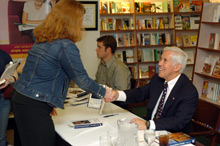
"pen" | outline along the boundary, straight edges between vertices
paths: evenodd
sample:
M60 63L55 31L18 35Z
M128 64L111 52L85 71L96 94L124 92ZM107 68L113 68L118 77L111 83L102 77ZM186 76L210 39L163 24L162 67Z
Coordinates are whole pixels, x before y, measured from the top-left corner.
M112 115L108 115L102 116L105 118L117 115L120 115L118 114L110 114Z

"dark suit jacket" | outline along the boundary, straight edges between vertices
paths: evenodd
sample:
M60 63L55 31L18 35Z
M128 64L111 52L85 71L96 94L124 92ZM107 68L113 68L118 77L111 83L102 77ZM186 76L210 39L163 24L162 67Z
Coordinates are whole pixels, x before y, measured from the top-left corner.
M160 119L154 119L154 121L156 126L156 130L166 130L171 132L175 132L180 131L187 133L192 131L191 122L192 117L196 108L198 101L198 94L197 90L193 84L191 82L186 75L182 74L178 80L170 93L170 94L164 106L161 117ZM125 92L127 96L126 103L134 103L142 101L149 99L149 101L147 107L147 111L146 120L150 120L154 108L163 89L163 85L165 80L161 78L156 74L151 79L149 84L145 85L145 86L134 89L129 90L125 90Z

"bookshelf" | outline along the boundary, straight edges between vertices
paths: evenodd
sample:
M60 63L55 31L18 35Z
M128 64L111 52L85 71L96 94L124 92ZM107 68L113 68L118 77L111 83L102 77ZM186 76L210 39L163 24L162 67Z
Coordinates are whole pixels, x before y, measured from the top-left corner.
M175 29L175 33L176 45L185 51L188 55L187 65L185 70L184 71L185 74L192 80L193 71L194 67L195 53L197 44L198 32L199 28L201 11L202 7L203 0L199 0L197 1L193 0L183 1L186 3L181 3L187 7L183 8L185 7L181 7L180 8L181 4L178 0L174 0L174 17Z
M193 79L193 83L196 87L199 93L199 97L204 100L218 106L220 106L219 90L220 84L220 76L213 75L213 70L218 59L219 59L220 53L220 48L216 49L214 49L210 48L210 37L211 33L215 33L220 34L220 23L218 22L214 22L213 18L214 16L214 11L219 7L220 9L220 3L204 3L201 22L200 27L198 41L198 45L196 53L196 57L194 70ZM204 81L208 81L206 85Z
M100 35L112 35L115 37L118 44L118 48L116 54L130 69L133 75L133 78L137 80L138 85L141 86L145 84L149 81L151 76L155 73L156 69L156 64L158 63L160 55L162 49L167 46L171 46L175 45L174 19L173 10L173 0L157 0L154 2L147 0L100 0L100 12L101 26ZM127 58L127 54L133 55L133 58L128 60Z
M198 30L198 25L192 29L191 28L182 30L178 29L175 29L175 16L179 15L182 17L188 16L189 18L195 16L200 16L201 11L185 12L178 12L174 11L174 4L176 0L158 0L154 1L146 0L100 0L100 10L101 28L100 35L113 35L116 39L118 44L118 48L115 54L119 57L122 57L121 60L126 63L132 72L134 78L138 81L138 85L141 86L147 83L150 79L150 72L152 71L146 69L146 66L155 66L157 72L157 66L160 56L158 52L162 52L163 48L167 46L175 46L177 39L177 34L189 36L190 42L194 45L180 45L179 47L183 49L192 57L190 58L184 73L191 79L193 74L195 54L197 38ZM133 61L128 61L123 58L127 54L127 50L130 55L133 51ZM153 58L149 59L147 52L153 52L152 54ZM147 75L141 75L141 73L147 71ZM194 42L190 40L194 38Z

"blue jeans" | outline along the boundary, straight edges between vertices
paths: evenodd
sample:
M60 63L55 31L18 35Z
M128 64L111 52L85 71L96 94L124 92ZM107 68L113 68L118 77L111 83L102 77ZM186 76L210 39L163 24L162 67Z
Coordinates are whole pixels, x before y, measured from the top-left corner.
M11 107L10 100L5 100L2 96L4 95L0 94L0 146L6 146L7 141L6 137L6 133L8 122L8 118L10 111Z

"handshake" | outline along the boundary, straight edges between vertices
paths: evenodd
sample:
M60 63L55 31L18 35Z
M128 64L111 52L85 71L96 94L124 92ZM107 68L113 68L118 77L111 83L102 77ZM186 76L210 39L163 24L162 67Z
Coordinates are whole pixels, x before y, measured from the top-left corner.
M112 102L118 99L119 95L119 92L115 90L114 90L111 88L107 86L106 87L106 92L104 98L105 102Z

